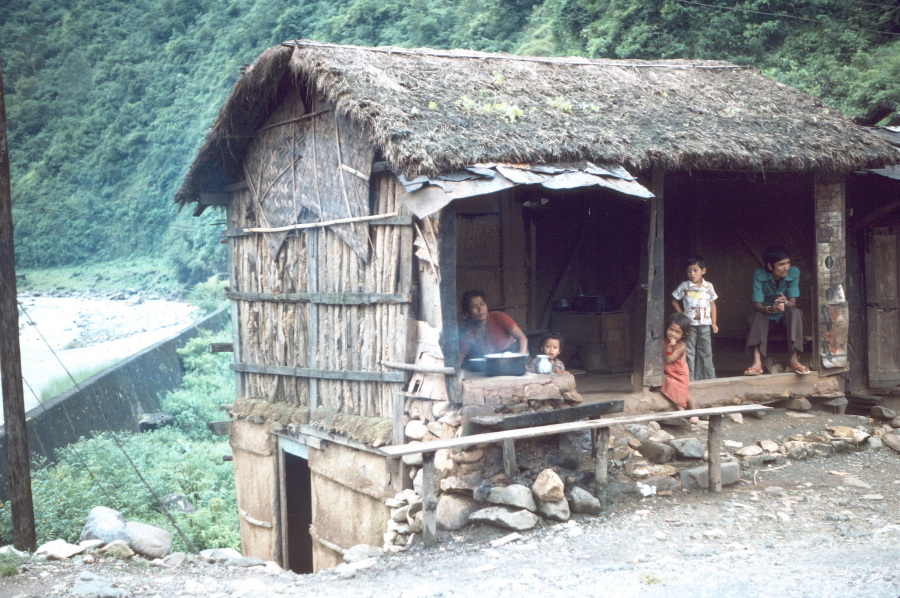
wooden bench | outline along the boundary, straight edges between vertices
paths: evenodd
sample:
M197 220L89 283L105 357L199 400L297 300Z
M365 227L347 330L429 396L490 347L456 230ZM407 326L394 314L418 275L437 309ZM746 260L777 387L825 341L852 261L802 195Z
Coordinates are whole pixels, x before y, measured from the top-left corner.
M605 508L607 500L607 475L609 430L612 426L697 416L709 416L708 443L708 491L721 492L720 448L721 440L721 420L723 415L767 410L772 408L760 405L741 405L736 406L710 408L619 417L549 425L469 435L456 438L435 440L422 443L387 446L379 449L382 454L394 458L421 453L423 458L423 478L422 491L423 513L423 538L425 546L432 546L436 539L436 506L434 464L434 452L438 450L468 447L481 444L504 443L504 455L513 454L515 440L586 430L592 430L592 456L595 460L595 496ZM513 470L513 475L509 476L511 480L516 476ZM509 467L505 457L505 469Z

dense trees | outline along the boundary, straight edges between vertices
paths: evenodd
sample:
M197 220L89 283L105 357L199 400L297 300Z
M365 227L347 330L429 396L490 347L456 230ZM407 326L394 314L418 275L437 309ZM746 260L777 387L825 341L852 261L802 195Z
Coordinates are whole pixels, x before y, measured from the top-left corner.
M6 87L18 261L21 266L46 266L111 258L137 253L168 259L183 281L201 280L222 267L222 252L211 224L219 215L196 219L174 213L172 193L241 66L272 44L299 37L352 44L448 47L549 55L569 54L616 58L711 58L753 64L772 77L798 87L845 113L857 113L883 97L900 101L900 6L885 0L566 0L299 0L293 3L259 0L7 0L0 4L0 50Z

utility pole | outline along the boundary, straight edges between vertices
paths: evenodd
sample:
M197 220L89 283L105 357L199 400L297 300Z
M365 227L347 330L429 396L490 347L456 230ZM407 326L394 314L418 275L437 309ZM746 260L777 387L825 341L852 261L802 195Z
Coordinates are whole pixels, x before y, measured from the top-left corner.
M6 127L6 120L2 73L2 62L0 62L0 387L2 391L9 491L12 517L14 545L18 550L36 551L36 537L29 463L29 457L20 354L13 229L11 202L10 171Z

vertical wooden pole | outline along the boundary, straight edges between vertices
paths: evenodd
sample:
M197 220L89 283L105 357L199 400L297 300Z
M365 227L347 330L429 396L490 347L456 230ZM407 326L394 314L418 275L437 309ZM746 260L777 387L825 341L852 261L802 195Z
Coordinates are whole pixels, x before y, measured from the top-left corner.
M456 265L457 218L455 206L451 203L441 211L438 227L441 315L441 348L446 366L457 367L459 356L458 339L459 334L457 312ZM444 375L448 399L455 404L461 400L458 377L451 375Z
M664 172L659 168L654 168L650 190L654 193L655 197L650 199L650 226L648 242L648 262L646 326L645 332L644 369L643 382L645 386L661 386L663 379L662 343L664 323L664 301L665 297L664 280L664 228L663 205Z
M813 312L810 317L814 342L811 364L821 375L842 373L848 369L848 350L849 306L846 295L845 181L844 177L836 175L829 176L817 175L815 183L816 237L816 260L817 266L815 274L816 291L811 300Z
M721 476L720 456L721 436L721 427L722 415L709 415L708 440L708 490L711 492L721 492L722 487Z
M241 337L240 328L241 302L237 300L231 300L231 312L233 359L234 363L240 363L242 359ZM236 254L237 239L229 236L227 241L228 255L228 268L230 288L235 291L245 291L250 289L242 288L237 271L237 265L240 259ZM237 224L234 214L235 194L232 194L232 202L226 205L226 218L227 228L232 229L236 228ZM244 376L242 372L235 371L236 399L242 399L244 395ZM242 197L239 191L236 196Z
M426 547L433 546L436 542L436 510L437 504L435 493L434 452L425 452L423 455L423 482L422 491L423 513L423 542Z
M504 439L502 443L504 471L511 484L518 475L515 448L515 439Z
M29 454L21 367L15 270L15 263L9 162L2 71L0 66L0 376L2 380L2 390L9 493L11 505L14 545L18 550L36 551L36 537L31 488Z
M595 496L600 503L602 508L606 510L607 504L608 459L609 428L598 428L595 443L594 441L595 475Z
M318 292L318 229L312 228L306 232L307 278L307 291L311 293ZM318 306L314 303L308 303L307 330L308 340L308 367L313 368L318 367L317 362L318 340L319 331ZM312 415L319 405L318 392L318 381L314 378L309 378L308 381L310 414Z

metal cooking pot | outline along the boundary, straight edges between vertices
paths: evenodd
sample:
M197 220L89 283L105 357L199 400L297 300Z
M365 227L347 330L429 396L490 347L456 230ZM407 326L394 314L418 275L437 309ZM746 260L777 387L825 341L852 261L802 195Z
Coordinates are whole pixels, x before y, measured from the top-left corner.
M485 355L486 363L486 372L487 376L520 376L525 374L528 355L520 353L505 352L503 353Z
M466 361L466 367L469 371L482 372L486 371L486 358L471 358Z

